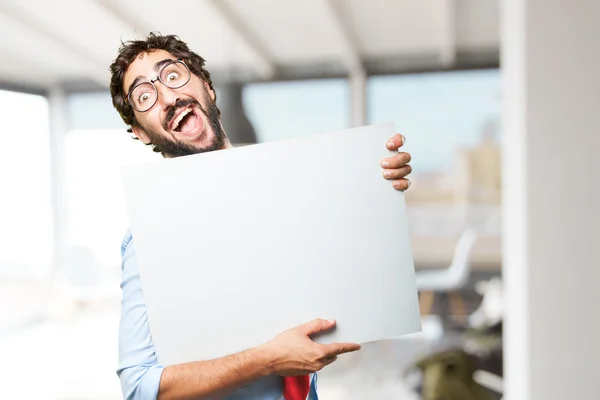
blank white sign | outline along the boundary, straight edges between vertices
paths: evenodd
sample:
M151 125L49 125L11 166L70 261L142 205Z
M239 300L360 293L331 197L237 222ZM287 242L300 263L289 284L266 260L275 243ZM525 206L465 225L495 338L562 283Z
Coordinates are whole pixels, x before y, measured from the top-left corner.
M395 134L393 124L388 123L166 160L128 167L123 172L125 191L150 327L159 363L170 364L216 358L262 344L287 329L316 318L336 319L337 329L316 339L321 342L346 341L363 343L420 331L420 321L404 194L392 188L391 182L382 177L381 159L394 154L385 148L386 140Z

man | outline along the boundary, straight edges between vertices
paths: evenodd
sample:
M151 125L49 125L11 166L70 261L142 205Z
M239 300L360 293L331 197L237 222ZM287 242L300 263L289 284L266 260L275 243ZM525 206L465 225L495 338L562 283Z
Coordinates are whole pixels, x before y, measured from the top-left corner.
M122 244L122 306L119 341L119 366L118 371L124 396L128 399L189 399L274 400L278 399L295 400L316 399L316 372L333 362L338 355L358 350L361 346L351 343L317 344L311 340L311 336L334 327L335 321L316 320L289 329L263 345L219 359L164 366L157 363L147 319L141 284L135 257L134 240L128 232ZM144 40L123 43L112 66L110 88L113 104L137 139L165 157L176 157L211 151L229 149L231 145L222 127L210 75L204 68L204 59L189 50L186 44L173 35L165 36L151 34ZM410 155L401 152L381 161L382 173L398 191L407 189L410 183L406 177L410 172ZM387 144L387 149L398 150L405 140L397 133Z

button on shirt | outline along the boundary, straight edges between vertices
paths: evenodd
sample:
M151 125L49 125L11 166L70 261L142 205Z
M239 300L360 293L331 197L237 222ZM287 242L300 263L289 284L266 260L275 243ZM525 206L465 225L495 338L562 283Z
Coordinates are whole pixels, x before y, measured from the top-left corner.
M122 291L121 312L119 332L119 364L117 372L119 377L124 399L131 400L153 400L157 398L161 375L165 366L158 363L153 344L147 316L132 236L129 231L125 236L121 247L122 265L122 278L121 287ZM246 386L229 396L226 400L282 400L282 378L278 376L269 376ZM307 400L317 400L316 385L317 374L313 374L311 382L311 389Z

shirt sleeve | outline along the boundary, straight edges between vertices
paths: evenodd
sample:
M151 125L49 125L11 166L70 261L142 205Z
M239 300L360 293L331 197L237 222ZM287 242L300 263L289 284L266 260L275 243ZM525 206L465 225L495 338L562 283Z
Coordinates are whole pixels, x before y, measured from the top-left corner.
M150 332L145 305L132 237L129 231L125 236L121 247L122 265L122 277L121 288L122 292L120 324L119 329L119 362L117 373L120 380L123 396L127 400L153 400L157 398L161 376L164 366L158 364Z

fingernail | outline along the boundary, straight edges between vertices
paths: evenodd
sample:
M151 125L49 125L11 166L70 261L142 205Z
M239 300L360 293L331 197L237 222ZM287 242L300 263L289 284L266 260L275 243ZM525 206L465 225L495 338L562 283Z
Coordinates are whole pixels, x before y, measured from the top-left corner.
M383 173L383 176L387 178L389 178L391 175L391 171L387 170L386 169Z
M406 141L406 138L402 135L401 134L402 140L402 145L404 145Z
M390 165L388 161L384 161L381 163L382 167L387 168L391 167L390 166Z
M410 187L411 186L411 182L408 178L407 180L407 187Z
M390 148L392 148L393 149L395 145L393 141L392 143L391 141L387 143L387 147Z

